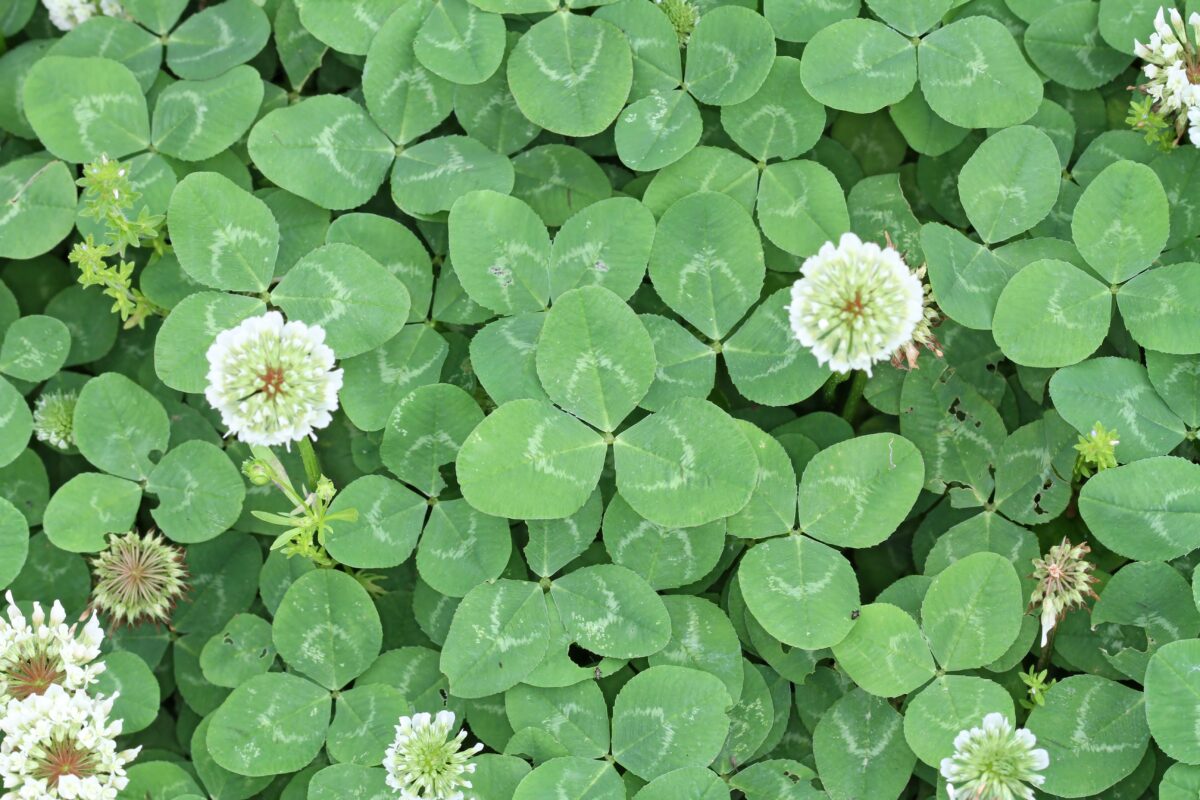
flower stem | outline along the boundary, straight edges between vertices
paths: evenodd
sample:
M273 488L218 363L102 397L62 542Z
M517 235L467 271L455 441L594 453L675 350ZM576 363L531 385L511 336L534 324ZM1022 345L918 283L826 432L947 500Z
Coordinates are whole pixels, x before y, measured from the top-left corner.
M846 400L841 415L844 419L852 424L857 414L868 378L865 371L858 370L854 373Z
M834 372L827 380L823 386L822 391L824 400L827 405L833 403L838 387L849 378L849 373Z
M307 483L310 490L315 488L322 475L318 459L310 439L306 437L299 439L298 446L302 459L306 475Z
M1046 643L1042 650L1038 660L1036 669L1039 671L1045 670L1049 665L1053 651L1056 637L1060 625L1056 624L1048 633Z

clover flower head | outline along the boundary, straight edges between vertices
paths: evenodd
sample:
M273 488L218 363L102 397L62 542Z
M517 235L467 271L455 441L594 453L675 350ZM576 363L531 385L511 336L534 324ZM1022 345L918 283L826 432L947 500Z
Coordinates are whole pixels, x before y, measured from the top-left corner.
M107 548L93 559L93 571L97 582L92 594L92 607L116 624L135 624L142 621L160 623L169 621L172 608L186 590L186 572L182 548L165 543L162 536L152 531L142 534L132 531L126 534L110 536Z
M75 442L73 427L73 417L78 397L75 391L52 391L43 393L36 402L33 414L33 425L36 438L61 450L67 450L74 446Z
M464 800L463 789L469 789L473 786L467 777L477 768L470 758L483 748L479 743L463 750L462 745L467 735L466 729L451 734L455 727L455 716L453 712L442 710L434 716L426 712L400 718L393 744L387 749L384 762L387 773L387 784L399 793L400 800Z
M5 790L5 800L114 800L129 782L124 766L135 758L140 748L117 751L115 739L122 729L122 721L109 719L116 696L93 698L81 689L71 693L57 684L42 694L8 702L0 715L0 779Z
M1200 113L1193 114L1192 110L1200 106L1200 63L1195 42L1200 36L1200 14L1192 13L1187 21L1194 34L1190 38L1182 16L1174 7L1164 8L1159 7L1154 23L1155 31L1149 37L1146 44L1134 40L1135 54L1145 62L1141 69L1147 80L1137 88L1153 99L1153 112L1166 120L1176 135L1181 135L1185 127L1190 127L1189 134L1193 145L1200 141Z
M837 245L828 242L801 266L802 277L792 286L789 319L795 337L813 352L818 361L839 372L861 369L870 374L874 363L891 359L898 349L912 342L919 325L926 317L925 292L920 277L909 268L895 249L860 240L854 233L845 233Z
M1099 580L1090 573L1094 566L1086 557L1091 550L1086 542L1074 546L1065 536L1061 543L1052 547L1043 558L1033 559L1034 571L1032 577L1038 582L1031 595L1030 612L1040 606L1041 631L1041 646L1046 646L1050 632L1071 609L1084 606L1087 597L1099 599L1091 586Z
M956 800L1034 800L1033 787L1042 785L1045 777L1038 773L1049 765L1048 751L1036 747L1036 737L1026 729L1014 729L1005 716L999 713L990 713L984 717L982 726L961 731L954 740L955 752L952 757L941 759L940 774L946 779L949 798Z
M910 340L901 345L893 354L891 360L893 366L902 369L916 369L920 351L923 347L939 359L943 356L942 346L932 330L942 322L942 316L935 303L930 285L925 279L927 267L923 266L913 272L916 278L921 282L923 294L922 318L917 324Z
M103 632L94 614L82 626L65 624L66 613L60 602L55 600L48 615L39 603L34 602L31 615L27 619L16 605L11 592L6 592L7 618L0 617L0 709L10 700L17 700L44 693L52 686L60 685L71 691L86 689L104 669L103 663L93 663L99 655Z
M1188 109L1187 114L1189 140L1193 146L1200 147L1200 106L1194 106Z
M285 322L280 312L273 311L249 319L219 334L207 353L209 368L206 398L220 413L229 433L245 443L267 446L286 444L308 437L315 438L314 430L328 426L338 406L337 394L342 385L343 370L334 368L335 354L325 343L325 332L320 326L294 321Z
M678 38L680 47L686 46L697 23L700 15L698 9L688 0L654 0L665 14L675 30Z
M1097 421L1086 436L1081 436L1074 448L1078 454L1074 471L1077 477L1088 477L1097 472L1117 466L1115 448L1120 442L1116 430L1107 429Z
M122 16L125 12L119 0L41 0L49 13L50 20L54 26L60 30L67 31L71 30L97 14L108 16Z

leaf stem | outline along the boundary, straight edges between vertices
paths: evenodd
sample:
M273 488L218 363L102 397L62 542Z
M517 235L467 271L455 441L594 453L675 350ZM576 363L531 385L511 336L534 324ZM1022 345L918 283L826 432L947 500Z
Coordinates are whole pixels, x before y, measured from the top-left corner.
M306 475L309 491L312 491L316 486L322 475L318 459L310 439L304 437L299 440L298 446L302 459Z
M828 405L832 405L834 401L838 387L850 377L848 373L833 372L823 386L822 391L824 401Z
M866 383L868 378L866 372L861 370L855 370L841 416L848 422L853 423L859 409Z

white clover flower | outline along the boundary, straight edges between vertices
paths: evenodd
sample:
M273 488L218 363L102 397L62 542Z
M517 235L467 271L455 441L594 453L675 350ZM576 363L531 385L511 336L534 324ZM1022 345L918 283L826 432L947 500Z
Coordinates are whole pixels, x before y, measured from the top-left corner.
M1189 139L1193 146L1200 147L1200 105L1189 108L1187 114Z
M845 233L836 246L828 241L816 254L805 261L801 269L802 277L793 285L789 310L790 324L797 339L812 351L818 361L841 373L860 368L870 374L873 363L890 359L897 350L911 341L925 314L925 298L921 279L911 271L895 249L863 241L852 233Z
M343 370L334 368L334 352L324 343L325 333L320 326L294 321L285 322L280 312L272 311L262 316L247 319L234 328L221 332L207 352L209 367L206 398L221 414L229 433L245 443L267 446L285 444L307 437L315 438L313 431L328 425L338 405L337 395L342 385Z
M940 774L946 779L949 800L1034 800L1033 786L1040 786L1045 778L1038 773L1049 765L1048 751L1036 747L1036 737L1025 728L1015 729L1001 713L990 713L984 717L983 726L961 731L954 740L955 752L952 757L941 759Z
M124 16L124 10L119 0L71 0L42 0L43 4L47 9L52 24L60 30L67 31L71 30L97 14L108 16Z
M1159 116L1168 126L1168 136L1173 133L1180 137L1187 127L1191 142L1200 146L1200 114L1192 113L1200 104L1200 60L1195 42L1200 39L1200 14L1192 13L1187 20L1194 33L1190 39L1182 15L1174 8L1159 8L1155 20L1155 31L1145 44L1135 40L1134 45L1135 54L1145 62L1141 70L1148 81L1137 88L1153 99L1153 113Z
M53 391L43 393L37 400L33 413L33 428L37 439L61 450L67 450L74 446L73 416L78 397L74 391Z
M6 592L7 620L0 616L0 708L11 699L21 699L46 692L52 686L61 685L69 691L81 690L89 686L104 669L103 663L92 663L99 656L103 633L96 615L91 615L81 630L65 624L66 613L59 601L54 602L48 618L40 603L33 603L32 615L27 619L16 605L11 592Z
M1194 106L1200 98L1192 80L1196 63L1196 50L1189 39L1183 19L1179 12L1173 7L1168 10L1160 7L1155 18L1155 29L1146 46L1135 40L1134 45L1135 53L1144 61L1143 72L1149 82L1142 87L1151 97L1160 102L1163 112L1174 112ZM1193 13L1188 20L1200 37L1200 15Z
M455 736L451 733L455 726L455 714L449 711L439 711L435 717L427 713L418 713L411 717L401 717L395 729L397 737L386 752L384 763L387 773L387 784L399 793L400 800L464 800L463 789L470 789L472 785L467 776L475 771L476 765L469 759L483 748L481 743L461 750L467 731L461 729Z
M117 752L115 738L122 731L122 721L108 719L116 696L91 698L84 690L70 692L55 684L42 694L9 701L0 716L0 779L6 791L1 800L113 800L128 784L124 766L135 758L140 748Z

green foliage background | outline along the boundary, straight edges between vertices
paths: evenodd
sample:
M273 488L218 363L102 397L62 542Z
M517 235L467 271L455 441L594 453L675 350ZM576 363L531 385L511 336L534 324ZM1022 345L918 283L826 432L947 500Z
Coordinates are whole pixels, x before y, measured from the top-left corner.
M88 559L112 532L155 526L186 549L192 587L168 626L116 630L106 641L104 691L120 690L127 742L145 745L123 798L389 798L380 764L400 714L451 708L487 747L473 780L478 800L751 800L945 797L937 768L957 733L995 710L1028 727L1051 756L1043 793L1066 798L1200 798L1200 621L1193 572L1200 546L1200 238L1200 150L1187 144L1162 152L1124 124L1137 72L1131 44L1150 35L1156 0L699 0L694 31L683 3L528 0L125 0L126 17L97 17L61 36L35 0L6 0L0 17L0 582L23 603L60 598L73 615L88 605ZM356 522L337 522L325 543L335 569L267 549L277 531L250 512L289 510L279 495L239 475L248 448L228 439L204 398L207 348L218 332L270 307L325 328L345 374L340 411L315 448ZM802 261L845 232L896 246L927 273L945 322L936 330L946 353L907 373L881 364L867 383L838 383L790 336L785 303ZM80 214L79 167L103 154L126 162L146 213L166 215L167 245L133 250L134 284L153 311L127 330L99 289L79 286L66 252L99 224ZM1092 543L1100 600L1066 617L1044 658L1028 603L1033 559L1064 537ZM36 398L57 389L79 391L74 448L63 452L31 439ZM1075 443L1097 423L1118 431L1117 468L1074 479ZM1030 711L1021 673L1041 661L1057 681ZM304 474L297 452L278 451L293 477Z

